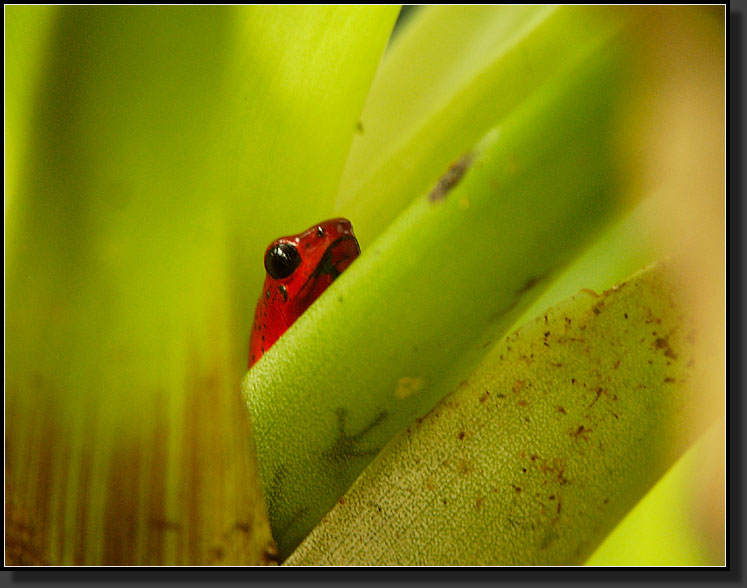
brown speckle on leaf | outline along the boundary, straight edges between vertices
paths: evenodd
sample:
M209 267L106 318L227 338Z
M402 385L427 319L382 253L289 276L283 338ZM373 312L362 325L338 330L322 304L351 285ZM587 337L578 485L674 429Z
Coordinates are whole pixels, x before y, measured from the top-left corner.
M473 155L469 152L451 164L445 174L441 176L434 187L431 191L428 198L432 202L436 202L443 201L447 195L461 180L463 176L469 168L473 160Z
M586 428L582 425L580 425L577 430L571 433L571 437L572 436L577 439L582 438L586 440L588 439L587 436L592 430Z
M661 318L656 317L652 314L651 309L648 309L648 312L647 317L645 320L646 324L654 323L657 324L661 324Z
M546 278L549 273L550 272L546 272L539 275L533 276L527 279L517 292L518 296L529 291Z

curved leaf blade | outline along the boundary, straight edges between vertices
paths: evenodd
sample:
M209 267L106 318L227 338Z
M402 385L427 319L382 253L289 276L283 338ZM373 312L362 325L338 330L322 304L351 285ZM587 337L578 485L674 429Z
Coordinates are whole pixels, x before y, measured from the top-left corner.
M458 6L423 7L392 42L382 62L361 115L362 132L355 136L338 191L337 212L354 220L357 235L364 249L416 196L428 190L451 162L473 147L488 130L500 124L515 108L586 51L590 44L605 38L641 9L582 6Z
M678 302L677 285L666 265L657 264L600 296L588 290L554 307L497 344L472 375L424 417L391 442L285 563L291 565L578 565L712 421L699 415L697 398L702 379L696 354L693 313Z

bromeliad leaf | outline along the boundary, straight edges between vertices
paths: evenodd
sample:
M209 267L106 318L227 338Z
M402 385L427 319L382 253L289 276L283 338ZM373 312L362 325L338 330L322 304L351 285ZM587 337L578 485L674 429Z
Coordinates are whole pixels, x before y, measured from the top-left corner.
M392 441L286 562L291 565L579 565L612 528L711 421L697 417L691 409L700 385L699 359L695 355L692 313L678 302L676 286L666 264L658 264L601 295L588 290L552 308L499 343L482 362L476 372L425 416Z

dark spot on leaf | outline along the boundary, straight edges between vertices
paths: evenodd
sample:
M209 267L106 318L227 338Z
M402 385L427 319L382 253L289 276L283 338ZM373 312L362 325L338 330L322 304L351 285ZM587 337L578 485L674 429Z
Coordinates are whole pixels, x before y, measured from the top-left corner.
M520 295L529 291L542 281L546 277L548 272L535 276L528 278L525 282L519 289L516 294Z
M461 430L457 436L459 440L463 440L465 436L465 432Z
M584 439L587 439L586 435L591 432L591 429L587 429L582 425L580 425L576 431L570 434L570 435L577 439L580 437Z
M449 166L449 168L446 172L438 181L430 193L428 198L432 202L436 202L444 200L449 192L459 183L465 173L469 168L473 160L472 153L467 153Z
M600 396L606 392L603 388L599 387L596 391L596 395L594 399L589 406L589 408L593 407L595 403L599 400Z
M356 434L351 434L346 431L346 424L348 411L344 408L340 408L335 411L337 420L337 436L331 446L324 453L325 458L336 464L346 464L350 458L354 458L377 455L381 447L361 447L361 441L364 436L379 425L388 417L388 411L382 411L370 422Z
M646 321L645 319L646 324L652 323L661 324L661 318L655 317L652 313L650 308L649 307Z

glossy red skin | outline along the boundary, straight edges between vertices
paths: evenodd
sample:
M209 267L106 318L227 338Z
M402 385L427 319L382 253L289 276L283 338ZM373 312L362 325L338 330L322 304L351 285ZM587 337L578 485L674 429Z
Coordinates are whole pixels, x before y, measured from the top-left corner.
M360 253L359 245L354 235L350 221L342 218L335 218L315 225L295 236L282 237L270 243L265 253L278 244L283 242L295 244L302 261L290 276L277 280L266 274L264 286L256 307L250 342L249 357L249 368L253 365L338 276L345 270Z

